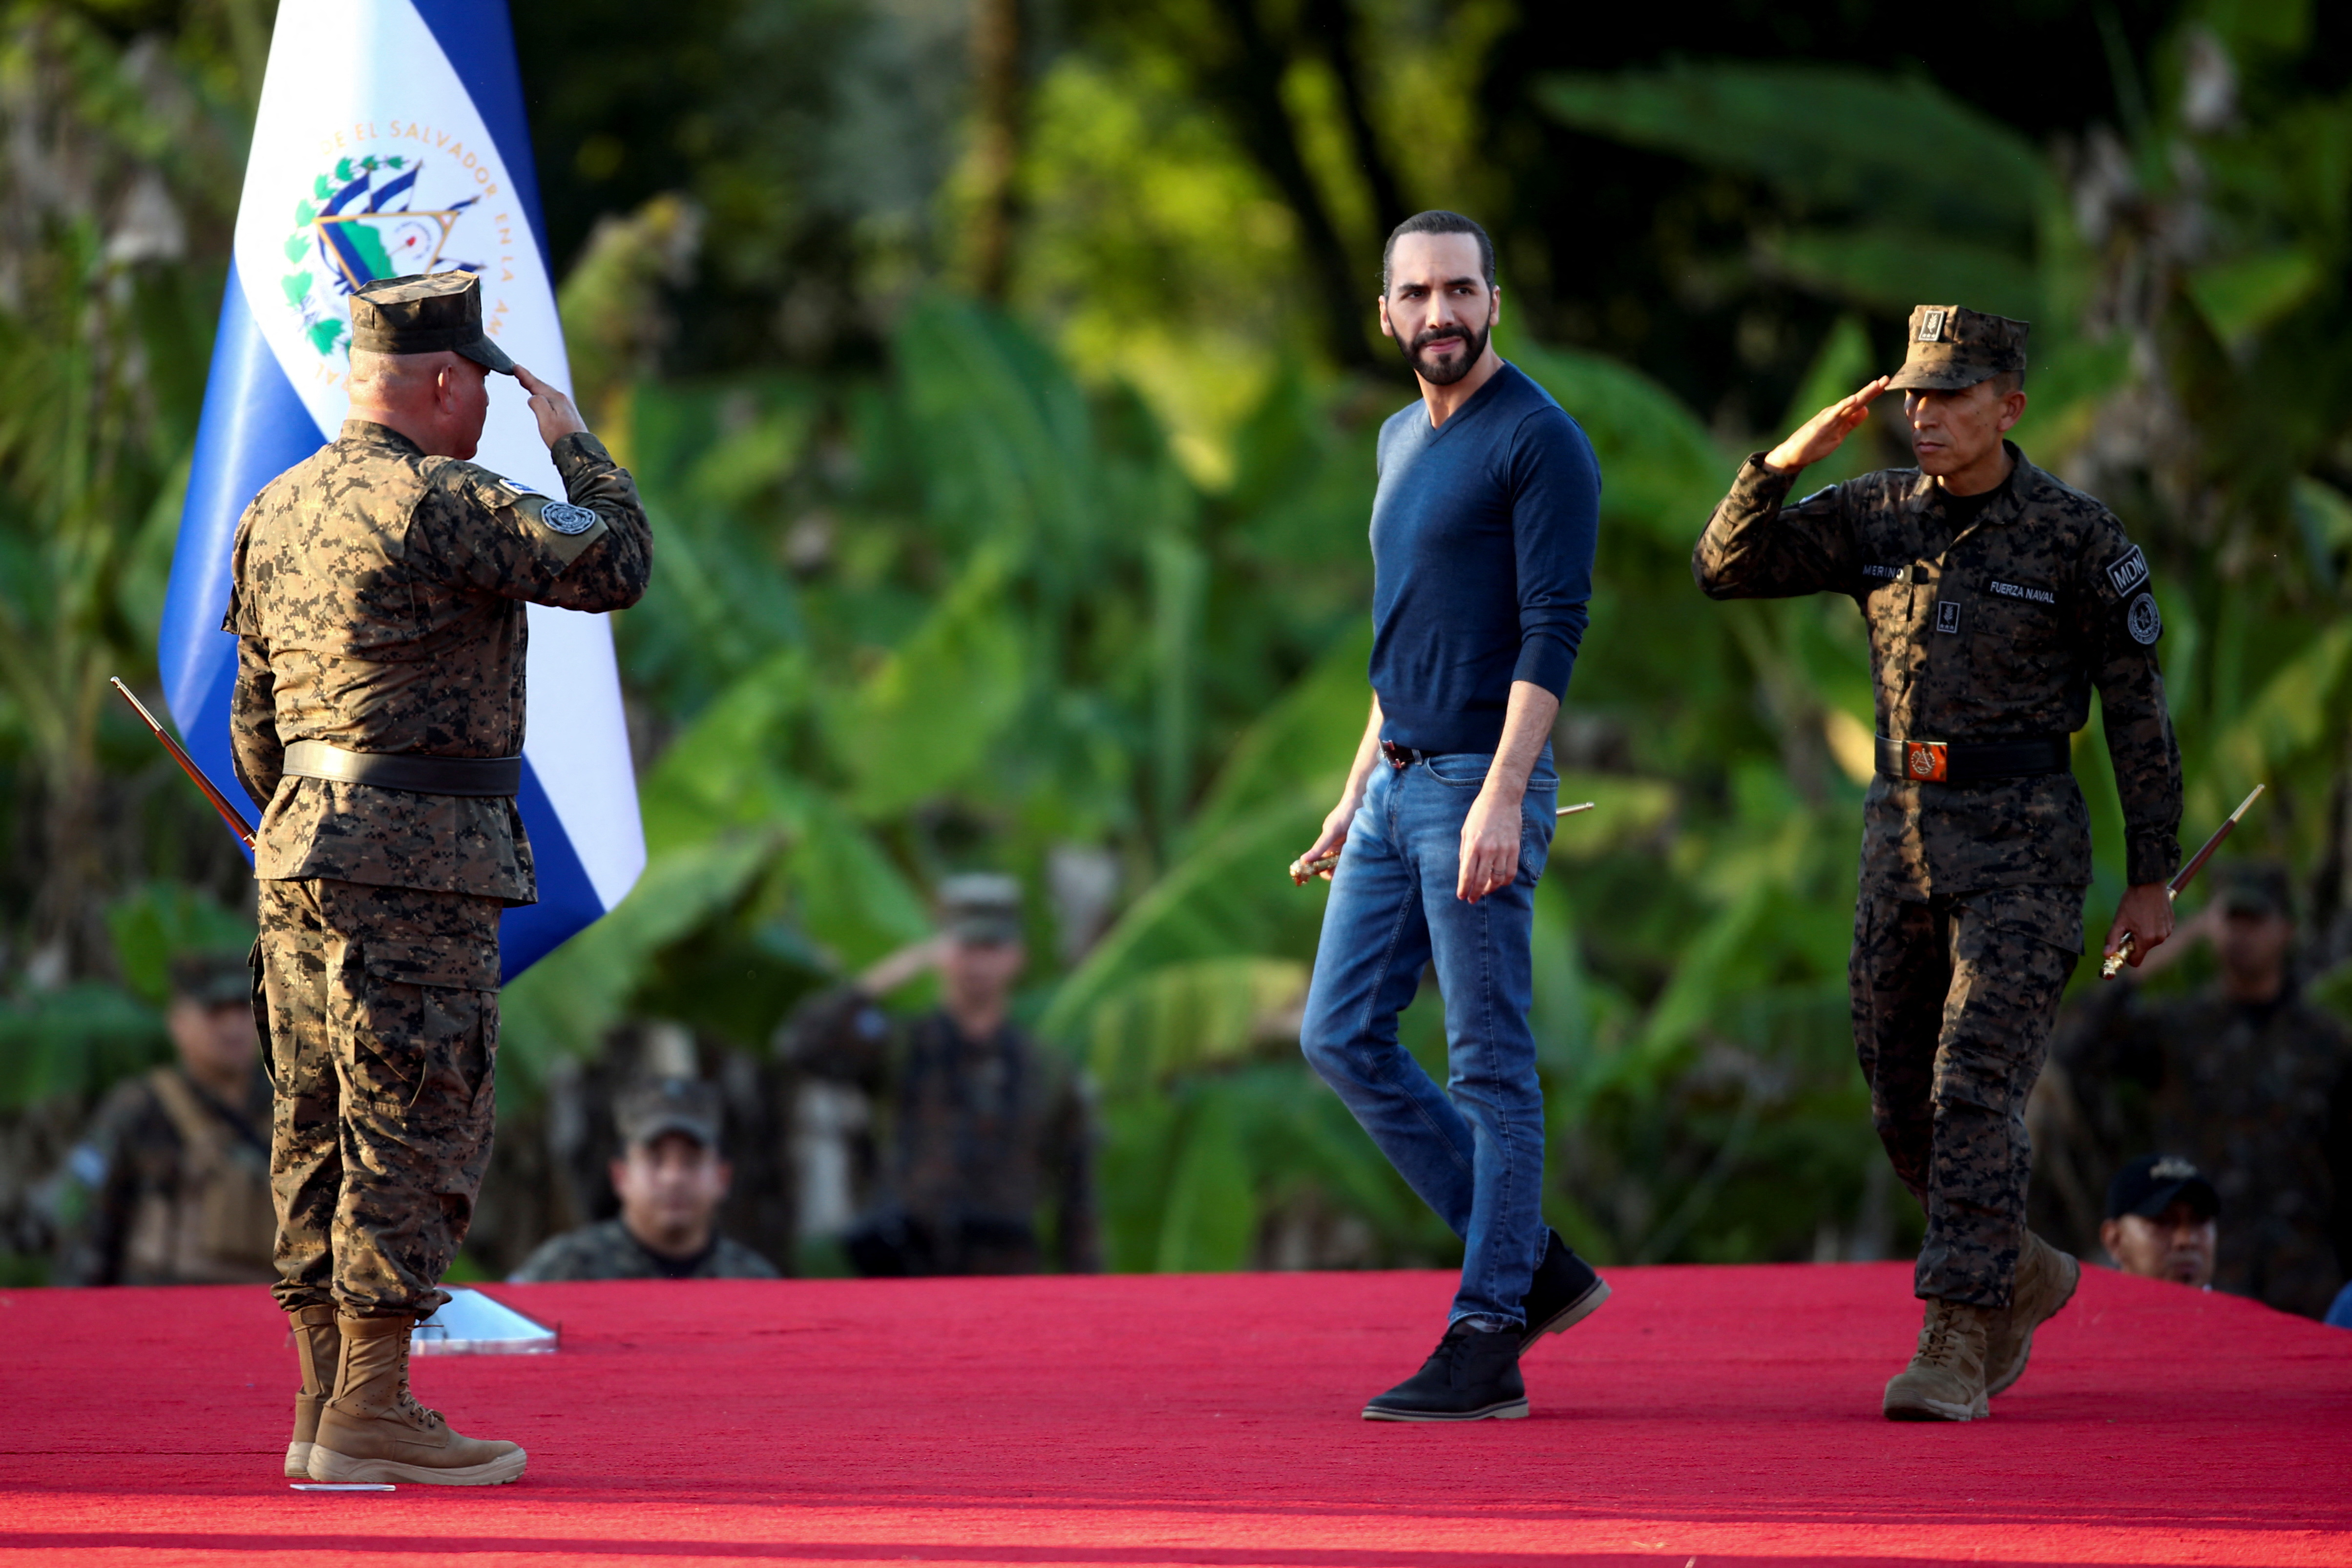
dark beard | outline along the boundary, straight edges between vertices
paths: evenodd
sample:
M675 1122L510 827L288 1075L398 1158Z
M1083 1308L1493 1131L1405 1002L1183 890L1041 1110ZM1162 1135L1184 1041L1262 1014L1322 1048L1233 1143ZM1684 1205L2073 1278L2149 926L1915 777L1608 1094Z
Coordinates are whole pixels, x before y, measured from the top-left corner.
M1410 368L1425 382L1436 386L1450 385L1463 378L1483 357L1488 343L1491 329L1483 324L1475 329L1432 329L1416 336L1409 345L1400 340L1400 347ZM1465 351L1451 364L1423 365L1420 351L1438 337L1460 337Z

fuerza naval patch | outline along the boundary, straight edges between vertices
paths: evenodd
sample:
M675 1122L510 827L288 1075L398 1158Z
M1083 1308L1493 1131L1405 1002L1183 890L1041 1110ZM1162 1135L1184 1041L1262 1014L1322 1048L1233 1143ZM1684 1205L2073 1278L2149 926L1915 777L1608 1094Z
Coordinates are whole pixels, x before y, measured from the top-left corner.
M2142 592L2131 603L2126 612L2126 625L2131 637L2143 645L2152 645L2158 642L2163 632L2160 612L2151 593Z
M594 527L599 520L598 514L590 508L565 501L551 501L539 511L539 520L552 531L567 537L577 536Z

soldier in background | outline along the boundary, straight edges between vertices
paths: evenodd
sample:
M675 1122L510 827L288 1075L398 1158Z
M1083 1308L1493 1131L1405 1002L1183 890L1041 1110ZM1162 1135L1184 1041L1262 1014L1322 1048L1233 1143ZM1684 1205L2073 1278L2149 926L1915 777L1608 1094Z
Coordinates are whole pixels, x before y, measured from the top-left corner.
M717 1215L732 1181L733 1170L721 1153L719 1097L713 1086L671 1077L631 1086L619 1096L613 1113L623 1142L623 1155L610 1162L610 1179L622 1205L619 1217L574 1229L544 1241L509 1279L514 1283L652 1279L775 1279L778 1272L766 1259L717 1232Z
M779 1052L806 1074L856 1083L883 1107L889 1124L884 1200L845 1239L853 1266L867 1276L1025 1273L1040 1270L1047 1254L1035 1220L1042 1207L1053 1211L1052 1256L1064 1272L1091 1271L1097 1267L1090 1097L1082 1074L1007 1018L1012 988L1026 962L1021 934L1022 887L1010 876L974 874L949 878L940 890L941 935L882 960L853 984L816 997L798 1009L780 1035ZM908 1026L895 1026L878 998L932 968L941 978L941 1006Z
M649 580L651 538L633 482L586 429L568 398L517 365L485 335L478 278L454 272L371 283L352 298L351 412L336 440L263 488L238 524L226 629L240 640L231 733L237 775L263 811L256 840L265 1041L276 1092L271 1172L278 1221L277 1299L292 1320L302 1378L286 1470L320 1481L493 1485L520 1477L526 1458L516 1444L467 1439L410 1396L406 1366L412 1326L448 1299L437 1285L467 1229L493 1129L501 910L537 900L534 866L516 802L525 732L526 602L601 612L635 603ZM490 373L518 377L569 497L559 501L472 464L488 411Z
M1868 792L1850 984L1855 1038L1878 1131L1896 1173L1925 1207L1927 1230L1914 1278L1926 1314L1914 1358L1886 1386L1882 1409L1890 1419L1977 1419L2024 1371L2034 1329L2072 1298L2080 1265L2027 1229L2027 1106L2082 940L2084 893L2092 876L2088 810L2071 771L2070 735L2084 727L2095 686L2125 819L2127 889L2105 944L2112 954L2131 933L2137 964L2172 933L2167 882L2178 863L2181 774L2155 651L2162 629L2146 559L2105 507L2034 466L2005 435L2024 413L2028 324L1954 307L1921 306L1911 313L1905 366L1824 410L1775 448L1749 458L1694 550L1694 578L1716 600L1833 592L1853 598L1867 624L1875 692L1878 773ZM1900 390L1918 467L1872 473L1790 501L1801 469L1832 455L1885 391Z
M2341 1195L2352 1190L2352 1038L2341 1022L2301 996L2292 959L2296 930L2284 867L2239 862L2211 868L2212 897L2143 976L2210 942L2220 964L2214 983L2194 995L2151 1000L2128 977L2084 996L2059 1033L2049 1085L2036 1095L2036 1207L2055 1224L2096 1230L2095 1208L2085 1214L2097 1173L2115 1169L2130 1150L2176 1150L2206 1172L2231 1221L2221 1237L2213 1280L2216 1288L2316 1319L2327 1312L2352 1260L2352 1218Z
M268 1179L269 1085L259 1065L250 967L243 953L197 953L172 961L166 1023L176 1061L120 1084L108 1095L67 1162L57 1284L90 1286L268 1282L277 1277L272 1261L275 1227Z
M2174 1154L2139 1156L2119 1171L2107 1188L2105 1217L2099 1228L2099 1243L2120 1271L2204 1290L2211 1289L2218 1245L2219 1194L2193 1163Z

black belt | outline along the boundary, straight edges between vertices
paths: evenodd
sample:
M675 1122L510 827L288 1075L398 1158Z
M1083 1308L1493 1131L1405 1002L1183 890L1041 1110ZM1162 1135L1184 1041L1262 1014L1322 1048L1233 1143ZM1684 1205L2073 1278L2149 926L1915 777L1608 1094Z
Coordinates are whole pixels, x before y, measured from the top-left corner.
M1380 743L1381 753L1393 768L1401 770L1418 761L1424 761L1435 753L1407 747L1393 742L1384 740Z
M1936 781L1963 783L2000 778L2039 775L2067 771L2071 765L2070 737L2061 735L2013 741L1981 743L1952 743L1894 739L1882 736L1875 737L1876 768L1882 776L1899 781Z
M471 797L511 797L519 793L522 758L462 758L399 754L356 753L320 741L298 741L285 747L284 774L427 794Z

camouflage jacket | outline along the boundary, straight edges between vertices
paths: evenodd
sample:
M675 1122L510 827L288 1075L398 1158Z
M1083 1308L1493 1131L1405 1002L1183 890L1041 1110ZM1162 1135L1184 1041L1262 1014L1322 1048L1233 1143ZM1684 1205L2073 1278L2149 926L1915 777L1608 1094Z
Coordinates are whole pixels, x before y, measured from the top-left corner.
M1716 600L1836 592L1854 599L1867 626L1880 736L1969 744L2073 734L2086 725L2092 687L2097 688L2125 820L2127 879L2133 885L2164 882L2179 863L2180 767L2154 646L2162 631L2145 559L2106 507L2034 466L2011 444L2012 475L1969 526L1953 533L1940 486L1915 470L1876 471L1786 504L1794 476L1774 474L1751 456L1703 532L1692 557L1696 583ZM2084 888L2091 878L2089 815L2071 772L1960 783L1874 779L1865 804L1864 881L1911 898L2028 885ZM2080 933L2053 933L2079 951Z
M851 986L823 994L800 1008L783 1031L780 1050L800 1071L859 1085L884 1108L889 1124L886 1206L909 1216L952 1251L959 1237L1031 1233L1040 1211L1051 1207L1059 1267L1073 1273L1098 1268L1093 1170L1093 1113L1088 1084L1079 1071L1011 1024L986 1041L968 1041L943 1010L899 1025L866 994ZM1004 1255L1039 1250L1032 1243L1003 1249ZM972 1245L994 1252L998 1249L981 1239Z
M238 524L226 630L241 638L232 737L238 777L263 810L255 862L260 879L326 878L532 902L537 894L530 850L513 799L437 796L281 774L285 746L298 740L324 741L352 751L478 758L518 755L525 738L526 602L586 612L624 609L640 598L650 576L651 536L632 480L590 434L565 435L551 453L571 500L596 514L592 527L566 534L541 519L551 500L467 461L427 456L397 431L355 418L331 444L266 486Z
M2035 1185L2047 1190L2043 1209L2066 1209L2077 1239L2094 1242L2107 1181L2123 1163L2147 1152L2185 1155L2210 1177L2221 1197L2216 1287L2315 1318L2326 1312L2352 1260L2352 1036L2336 1018L2291 993L2270 1004L2242 1004L2214 991L2161 1000L2147 1000L2128 979L2089 995L2063 1020L2053 1045L2054 1089L2072 1103L2038 1119Z
M515 1283L662 1279L777 1279L778 1271L761 1255L726 1238L717 1237L696 1259L671 1259L643 1245L617 1218L557 1235L541 1243L509 1279Z
M68 1158L56 1201L61 1226L55 1282L63 1285L250 1283L274 1281L275 1222L268 1183L271 1091L257 1066L241 1103L228 1104L172 1066L121 1082L109 1093Z

